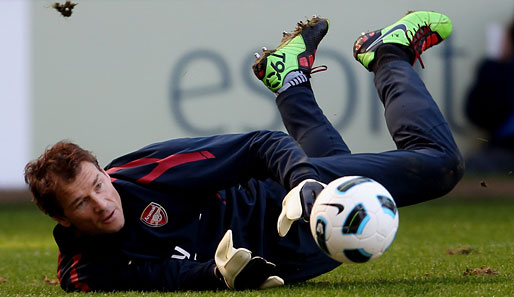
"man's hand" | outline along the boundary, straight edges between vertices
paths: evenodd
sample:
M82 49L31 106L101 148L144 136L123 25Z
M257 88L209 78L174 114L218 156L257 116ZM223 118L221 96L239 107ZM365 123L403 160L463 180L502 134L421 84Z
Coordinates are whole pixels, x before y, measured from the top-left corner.
M232 231L228 230L219 244L216 251L215 256L216 269L215 274L219 277L218 271L220 273L229 289L237 290L252 289L264 289L284 285L283 279L277 276L273 275L276 267L273 263L267 261L263 258L258 256L252 257L249 250L242 248L235 249L233 246Z
M318 181L312 179L308 179L303 181L291 190L289 192L285 197L282 203L282 210L277 223L278 234L282 237L286 236L293 222L294 222L302 218L306 221L309 221L310 214L312 210L313 205L316 198L326 185Z

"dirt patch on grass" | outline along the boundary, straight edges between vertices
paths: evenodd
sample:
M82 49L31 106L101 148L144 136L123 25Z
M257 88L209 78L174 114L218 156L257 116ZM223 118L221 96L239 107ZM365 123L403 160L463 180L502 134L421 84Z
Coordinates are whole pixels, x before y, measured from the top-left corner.
M498 275L498 271L488 266L484 266L480 268L470 269L472 268L467 268L463 275L467 276L468 275Z
M468 255L472 253L472 249L468 248L458 248L456 249L448 249L446 250L446 254L451 255Z

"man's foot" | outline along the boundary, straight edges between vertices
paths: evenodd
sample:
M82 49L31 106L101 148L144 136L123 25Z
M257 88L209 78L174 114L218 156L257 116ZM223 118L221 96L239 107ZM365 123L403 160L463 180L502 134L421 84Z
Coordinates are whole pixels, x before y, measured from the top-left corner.
M261 79L267 88L276 93L284 86L284 81L287 75L294 71L299 71L308 76L311 72L313 65L317 48L320 42L326 34L329 27L329 20L315 16L305 23L299 22L294 32L290 33L283 33L282 43L276 49L272 50L264 49L262 56L256 55L257 59L252 66L254 73L260 81Z
M418 58L422 67L424 66L420 57L421 53L433 46L441 42L449 36L452 30L452 24L450 19L446 16L440 13L425 11L417 11L415 12L410 12L393 24L383 29L362 34L354 43L353 52L355 59L361 63L366 68L371 71L370 65L374 62L377 49L381 44L397 44L401 46L409 47L408 51L412 54L412 65Z

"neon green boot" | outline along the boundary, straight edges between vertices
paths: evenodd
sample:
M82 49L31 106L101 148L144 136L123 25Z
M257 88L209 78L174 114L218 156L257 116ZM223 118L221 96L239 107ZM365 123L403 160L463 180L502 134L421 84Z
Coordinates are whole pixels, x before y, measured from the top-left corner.
M422 52L446 39L452 33L452 21L446 16L437 12L421 11L410 12L393 24L380 30L364 33L354 42L353 53L356 60L360 62L366 68L371 71L370 64L375 60L375 53L378 47L383 44L398 44L410 47L414 55L413 65L417 58L424 69L424 66L420 56Z
M305 23L299 22L294 32L290 33L284 33L281 44L275 50L264 50L262 56L256 55L257 59L252 66L254 73L260 81L261 79L266 87L274 92L278 92L283 86L285 77L292 71L302 71L305 75L310 75L312 70L317 48L320 42L327 33L329 26L329 20L315 16Z

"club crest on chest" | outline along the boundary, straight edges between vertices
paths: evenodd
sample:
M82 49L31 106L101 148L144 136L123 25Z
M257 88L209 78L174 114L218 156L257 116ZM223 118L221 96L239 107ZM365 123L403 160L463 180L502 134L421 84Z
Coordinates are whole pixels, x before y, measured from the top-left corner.
M151 202L143 211L141 215L140 220L146 225L152 227L160 227L165 225L168 221L168 217L165 208L160 205L154 202Z

